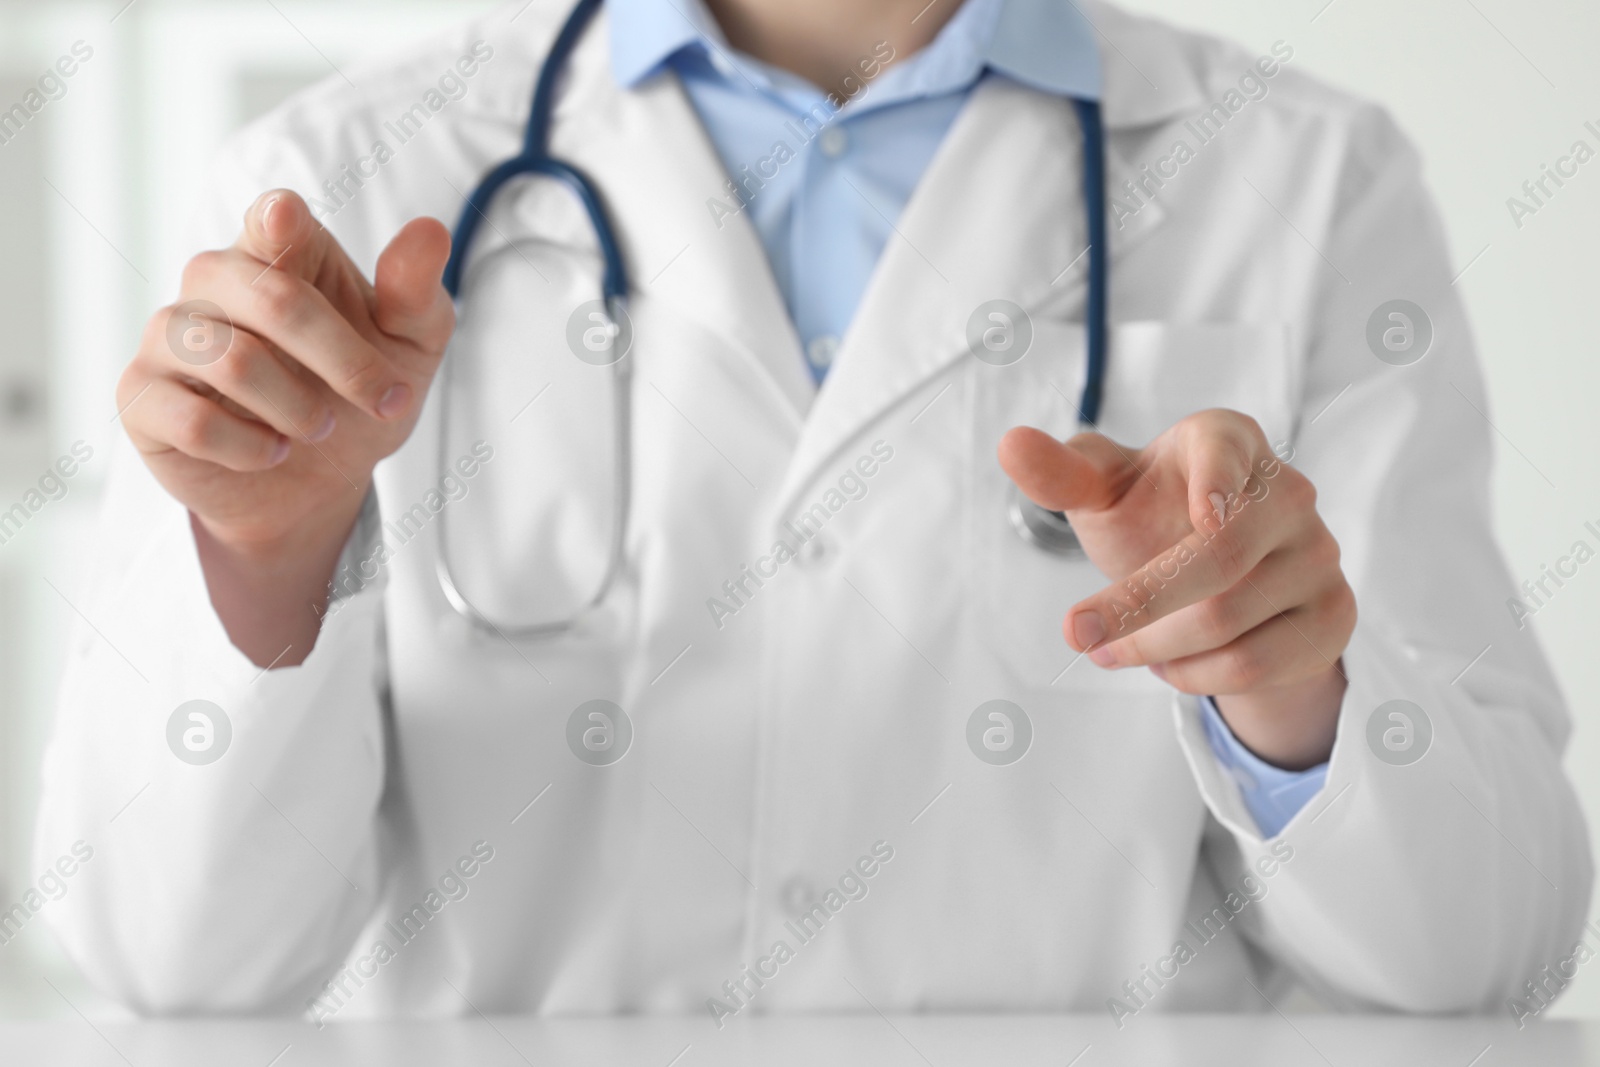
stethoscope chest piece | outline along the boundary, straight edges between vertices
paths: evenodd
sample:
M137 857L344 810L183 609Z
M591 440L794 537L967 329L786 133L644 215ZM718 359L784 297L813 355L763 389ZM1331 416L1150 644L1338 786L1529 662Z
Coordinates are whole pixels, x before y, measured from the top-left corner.
M1013 485L1010 491L1009 518L1022 539L1042 551L1066 559L1085 559L1087 555L1064 513L1048 510L1029 500Z

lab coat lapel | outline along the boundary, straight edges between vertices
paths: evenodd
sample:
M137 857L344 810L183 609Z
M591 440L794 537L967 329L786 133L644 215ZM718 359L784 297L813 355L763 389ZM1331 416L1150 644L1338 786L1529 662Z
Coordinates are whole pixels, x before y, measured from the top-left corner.
M1008 300L1032 315L1080 316L1087 274L1087 244L1081 187L1081 136L1071 102L992 77L981 83L953 125L898 222L808 418L778 501L781 516L793 508L810 483L826 471L854 435L959 360L973 359L967 340L968 323L988 301ZM1112 263L1156 229L1164 214L1152 203L1110 233ZM1114 184L1127 164L1108 147L1108 175Z
M756 231L744 213L713 212L712 204L738 206L725 189L727 173L675 74L666 71L629 90L618 88L610 67L607 28L604 12L587 33L572 61L572 85L556 115L554 151L573 159L596 181L615 223L634 293L669 306L672 312L727 340L756 370L779 411L796 430L815 394L798 339Z
M774 401L774 411L791 419L798 441L776 503L780 516L856 433L959 359L972 357L966 343L967 322L982 303L997 298L1055 315L1080 314L1087 264L1081 191L1080 134L1070 102L993 77L980 84L942 144L887 244L828 378L815 398L797 335L758 237L745 215L711 210L713 202L729 203L726 171L675 75L664 73L631 90L619 90L611 71L604 11L573 56L569 89L557 106L553 147L592 174L617 224L634 289L724 338L749 361ZM1180 56L1159 53L1164 38L1147 30L1140 19L1093 0L1084 8L1106 46L1105 99L1109 185L1113 191L1134 166L1118 149L1117 130L1154 123L1202 100ZM1154 202L1110 229L1111 265L1160 226L1166 213ZM1160 87L1142 72L1161 71Z

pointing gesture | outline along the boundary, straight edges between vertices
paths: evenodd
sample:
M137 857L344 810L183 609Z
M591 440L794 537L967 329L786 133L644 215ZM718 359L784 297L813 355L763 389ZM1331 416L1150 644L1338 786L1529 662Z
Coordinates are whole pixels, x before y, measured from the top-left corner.
M1000 441L999 462L1027 497L1042 507L1065 512L1089 557L1114 582L1068 610L1064 628L1069 644L1104 669L1145 666L1182 692L1212 695L1236 737L1264 759L1288 767L1312 766L1328 757L1344 681L1338 662L1355 627L1355 600L1339 566L1339 547L1315 510L1315 491L1308 480L1276 457L1255 421L1234 411L1211 410L1188 416L1142 449L1127 449L1096 433L1083 433L1063 443L1031 428L1016 427Z

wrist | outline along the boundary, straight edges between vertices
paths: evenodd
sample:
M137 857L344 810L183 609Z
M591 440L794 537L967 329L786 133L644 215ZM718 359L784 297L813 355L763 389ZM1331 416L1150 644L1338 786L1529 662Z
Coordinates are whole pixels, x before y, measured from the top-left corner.
M203 538L213 550L222 552L241 565L267 572L279 570L316 555L330 543L342 546L359 515L368 492L365 486L358 488L346 485L338 495L321 501L293 516L279 516L266 520L207 516L191 511L191 519L197 538Z
M1287 771L1302 771L1327 762L1332 752L1339 714L1347 684L1340 663L1301 681L1245 693L1212 697L1230 731L1242 745L1261 760Z
M212 605L234 645L259 666L294 666L304 661L314 645L329 598L329 583L342 550L358 519L364 495L318 510L314 516L284 531L266 534L225 527L219 531L208 521L191 513L191 525Z

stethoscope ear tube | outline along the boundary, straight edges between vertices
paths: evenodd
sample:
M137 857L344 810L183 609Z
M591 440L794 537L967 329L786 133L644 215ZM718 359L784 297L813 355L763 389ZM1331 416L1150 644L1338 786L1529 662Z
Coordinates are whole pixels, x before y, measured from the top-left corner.
M556 83L589 21L601 5L601 0L579 0L554 42L537 79L521 152L492 169L467 198L454 231L451 251L441 282L453 299L459 299L468 256L479 225L487 219L494 197L510 179L522 176L544 176L566 185L582 204L591 221L604 265L601 288L603 304L613 326L626 321L627 277L621 248L595 184L575 167L548 154L548 134ZM582 617L606 598L622 570L631 496L631 384L632 352L626 352L599 372L610 374L613 403L613 500L615 509L604 572L593 594L569 616L544 622L499 624L475 608L459 588L450 566L448 518L439 515L436 572L441 591L453 610L479 630L503 639L554 636L570 631ZM447 460L451 356L441 369L438 465L443 469Z
M442 276L442 284L453 300L459 298L467 258L479 225L487 219L494 197L508 181L521 176L543 176L564 184L582 204L591 221L603 263L602 295L607 305L627 299L628 286L621 248L599 194L592 181L576 167L543 154L533 156L520 155L501 163L490 172L467 199L454 231L451 252Z
M614 362L594 372L611 375L613 432L612 497L614 509L604 571L592 594L567 616L542 622L496 622L471 604L457 583L450 560L450 518L447 510L439 514L436 526L438 539L435 569L440 590L453 610L483 633L503 640L554 637L574 630L578 622L604 601L623 570L631 499L632 446L631 383L633 357L630 351ZM441 374L437 469L447 469L448 454L451 357L447 355ZM605 302L614 322L622 311L621 300L612 299Z
M583 203L592 221L605 264L603 287L605 299L624 298L628 291L619 244L593 183L577 169L549 155L549 127L556 85L587 25L600 7L602 0L578 0L552 45L536 80L521 151L496 167L482 179L464 205L453 233L452 250L443 275L442 283L453 299L458 297L466 259L480 221L485 219L494 197L509 179L523 175L542 174L566 183Z

